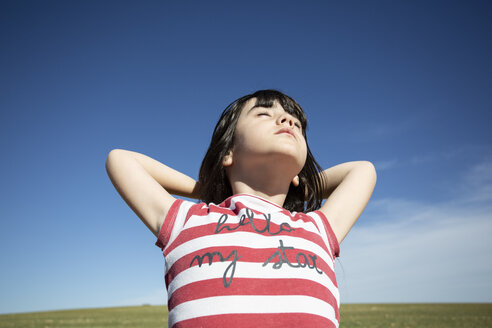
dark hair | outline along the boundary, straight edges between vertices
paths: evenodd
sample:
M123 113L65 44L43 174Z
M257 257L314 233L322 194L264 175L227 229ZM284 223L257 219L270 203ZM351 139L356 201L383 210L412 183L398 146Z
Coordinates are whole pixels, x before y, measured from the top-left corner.
M215 127L209 147L200 167L198 188L199 198L207 204L211 202L218 204L232 195L232 189L225 169L222 164L223 159L233 147L235 130L237 122L244 104L252 98L256 98L256 106L271 108L276 100L282 106L285 111L299 119L302 126L302 132L306 140L307 154L305 165L299 174L299 186L295 187L291 184L283 206L288 211L305 212L312 211L320 208L322 200L322 178L319 173L323 170L313 156L307 144L306 130L307 126L306 116L298 103L293 99L277 90L259 90L254 93L241 97L226 107L222 113Z

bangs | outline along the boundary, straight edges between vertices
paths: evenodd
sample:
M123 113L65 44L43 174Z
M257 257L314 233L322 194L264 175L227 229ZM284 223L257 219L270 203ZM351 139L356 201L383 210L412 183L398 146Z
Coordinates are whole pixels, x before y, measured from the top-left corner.
M304 112L300 106L296 101L289 97L275 90L263 90L251 95L256 98L256 102L255 107L257 106L269 108L273 107L275 101L277 101L283 108L286 112L295 117L301 122L303 134L307 127L307 120Z

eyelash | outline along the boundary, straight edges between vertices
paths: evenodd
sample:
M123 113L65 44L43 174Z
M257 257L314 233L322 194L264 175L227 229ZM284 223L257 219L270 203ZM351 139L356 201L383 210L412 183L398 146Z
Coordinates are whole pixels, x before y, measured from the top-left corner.
M259 115L257 116L267 115L265 116L269 116L271 115L267 112L261 112L257 114ZM296 122L294 125L300 129L302 128L300 123Z

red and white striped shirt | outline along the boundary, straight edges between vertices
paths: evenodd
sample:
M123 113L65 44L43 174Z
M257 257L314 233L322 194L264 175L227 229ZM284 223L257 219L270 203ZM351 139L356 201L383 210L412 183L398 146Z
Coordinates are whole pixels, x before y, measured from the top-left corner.
M279 206L258 196L239 194L230 197L218 205L192 202L178 199L171 206L155 244L162 249L165 260L165 280L168 293L169 327L339 327L339 294L334 269L334 259L339 255L339 245L326 217L319 211L304 213L290 212Z

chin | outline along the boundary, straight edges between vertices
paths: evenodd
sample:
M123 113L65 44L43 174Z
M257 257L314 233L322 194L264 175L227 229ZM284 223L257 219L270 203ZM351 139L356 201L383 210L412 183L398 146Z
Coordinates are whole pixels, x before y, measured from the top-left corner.
M287 149L282 149L282 151L278 153L280 154L278 155L285 157L286 161L289 157L289 159L294 161L298 163L298 164L302 164L303 167L306 159L306 156L302 156L301 153L300 155L298 149L289 148Z
M300 158L298 154L296 153L289 153L281 152L283 153L278 153L273 160L279 165L283 164L288 166L292 168L293 171L295 171L295 175L301 171L305 164L306 158Z

